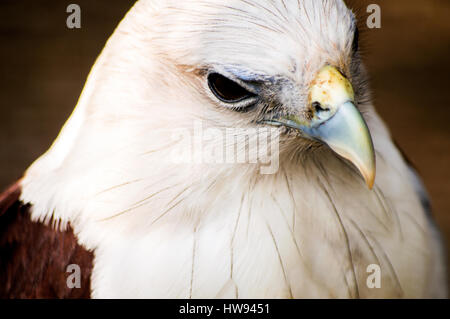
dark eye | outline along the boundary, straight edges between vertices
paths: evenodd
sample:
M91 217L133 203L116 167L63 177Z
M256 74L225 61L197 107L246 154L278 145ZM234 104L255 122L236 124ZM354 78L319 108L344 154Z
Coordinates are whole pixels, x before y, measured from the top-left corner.
M358 51L359 47L359 30L357 26L355 29L353 41L352 48L353 52L356 53Z
M211 73L208 77L208 84L210 89L214 94L217 98L226 103L236 103L255 96L255 95L244 88L240 85L233 81L217 73Z

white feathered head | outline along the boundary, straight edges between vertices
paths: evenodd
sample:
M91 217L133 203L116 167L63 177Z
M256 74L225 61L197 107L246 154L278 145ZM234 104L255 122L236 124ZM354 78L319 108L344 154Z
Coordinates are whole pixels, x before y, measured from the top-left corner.
M337 167L358 184L373 184L375 167L373 146L366 122L371 126L370 112L364 72L360 60L357 44L358 38L355 17L342 0L263 0L259 1L235 0L141 0L131 10L110 39L92 70L76 109L51 149L29 169L24 179L24 201L33 203L34 218L47 219L53 216L57 220L87 227L115 221L113 229L138 229L153 223L182 206L176 220L182 215L195 224L222 193L244 188L249 189L256 180L266 180L270 186L287 167L295 167L298 174L305 174L308 167L319 168L333 174ZM260 153L261 137L262 131L268 146L277 157L277 165L270 175L261 174L261 162L230 161L225 157L228 149L236 150L237 157L248 158ZM206 150L218 153L223 146L224 161L205 162L202 153Z

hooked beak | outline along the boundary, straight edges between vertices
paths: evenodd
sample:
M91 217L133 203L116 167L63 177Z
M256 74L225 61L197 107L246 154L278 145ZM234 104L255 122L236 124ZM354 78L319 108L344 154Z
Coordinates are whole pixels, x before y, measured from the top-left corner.
M301 119L296 116L290 116L271 120L272 124L279 124L300 130L308 137L319 141L327 145L337 154L353 163L362 175L368 187L372 189L374 184L376 168L375 167L375 155L373 143L367 125L358 109L356 108L354 100L354 92L351 84L337 69L331 66L326 66L319 71L311 85L309 98L309 102L313 115L310 120Z

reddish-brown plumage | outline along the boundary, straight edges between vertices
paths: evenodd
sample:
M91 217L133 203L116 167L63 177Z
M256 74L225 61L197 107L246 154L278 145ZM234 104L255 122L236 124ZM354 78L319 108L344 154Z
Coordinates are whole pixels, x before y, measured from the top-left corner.
M31 221L29 210L30 206L21 204L19 200L21 190L20 181L13 185L0 195L0 298L90 298L90 279L92 270L93 254L79 245L70 226L63 232L55 230L51 227L43 224ZM66 271L69 264L78 264L81 270L81 288L68 288L67 279L71 273Z

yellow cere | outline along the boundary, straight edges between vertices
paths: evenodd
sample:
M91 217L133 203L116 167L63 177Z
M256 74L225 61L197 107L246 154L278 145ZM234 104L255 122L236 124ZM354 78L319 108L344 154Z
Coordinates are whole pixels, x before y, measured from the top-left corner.
M333 113L341 105L349 101L354 103L354 92L351 83L334 67L328 65L321 69L311 84L309 99L310 105L315 102L319 102L324 108L329 108Z

